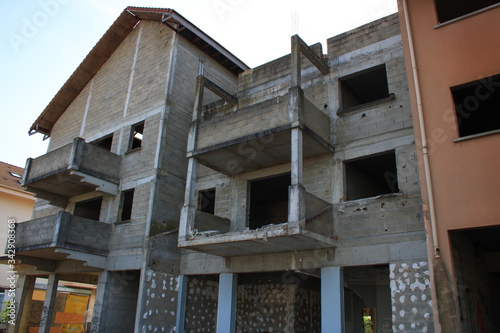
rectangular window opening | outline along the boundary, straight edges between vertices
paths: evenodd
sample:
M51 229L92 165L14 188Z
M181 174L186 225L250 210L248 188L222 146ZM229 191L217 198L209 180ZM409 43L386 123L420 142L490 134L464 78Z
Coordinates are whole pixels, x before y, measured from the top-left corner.
M488 7L500 3L500 0L473 0L475 1L467 0L435 0L436 9L439 23L443 23L460 17Z
M500 75L489 77L463 85L451 88L455 107L459 132L460 137L468 136L487 132L500 129Z
M216 190L217 189L213 188L212 189L202 190L198 192L198 210L213 215L215 212L215 204Z
M127 221L131 220L134 195L134 189L130 189L132 190L123 191L121 195L120 210L119 214L120 216L119 221Z
M344 110L355 107L382 99L390 97L388 86L386 69L385 64L362 71L350 75L339 79L341 92L341 108Z
M346 196L346 200L354 200L371 197L379 195L399 192L397 177L397 170L395 152L391 152L370 156L350 161L345 161Z
M141 122L137 124L133 125L132 124L129 146L129 151L132 150L140 148L142 146L144 129L144 121Z
M79 202L76 201L73 215L85 218L94 220L99 221L101 208L102 204L102 197L98 197L100 198L96 198Z
M250 229L257 229L269 224L278 224L287 222L288 218L288 190L291 183L291 173L280 175L257 180L253 180L249 182L249 221L248 225Z
M113 133L102 138L96 140L91 143L108 151L111 151L112 144L113 138Z

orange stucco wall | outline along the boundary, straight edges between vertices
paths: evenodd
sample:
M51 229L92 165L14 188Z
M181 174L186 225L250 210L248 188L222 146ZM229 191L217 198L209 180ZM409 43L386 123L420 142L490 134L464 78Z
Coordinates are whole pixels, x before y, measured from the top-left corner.
M408 0L407 4L413 38L416 62L420 84L423 111L430 152L429 157L435 203L441 253L448 263L451 261L448 237L448 230L495 225L500 224L500 179L498 175L500 163L500 133L459 142L452 141L459 137L456 117L450 87L473 81L500 73L500 6L450 24L437 27L437 20L433 0ZM405 52L417 141L421 143L420 138L412 70L409 56L408 43L402 6L402 0L398 1ZM421 184L425 186L422 166L421 169ZM428 200L423 187L424 203ZM421 149L419 158L422 162Z

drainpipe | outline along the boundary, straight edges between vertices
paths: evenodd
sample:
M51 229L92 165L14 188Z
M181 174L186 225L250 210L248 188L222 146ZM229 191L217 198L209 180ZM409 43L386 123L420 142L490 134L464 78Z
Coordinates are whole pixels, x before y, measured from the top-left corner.
M435 211L432 182L429 164L428 147L424 122L418 74L415 58L412 35L410 25L407 6L407 0L402 0L403 8L408 39L410 56L413 75L415 88L417 107L418 118L422 145L422 152L424 167L424 172L428 198L429 202L429 209L431 226L431 230L434 248L434 255L436 259L440 257L440 251L437 232Z

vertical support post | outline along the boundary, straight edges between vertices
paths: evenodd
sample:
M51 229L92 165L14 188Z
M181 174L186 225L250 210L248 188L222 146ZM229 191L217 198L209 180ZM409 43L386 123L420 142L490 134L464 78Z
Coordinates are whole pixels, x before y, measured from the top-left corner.
M186 308L187 289L188 285L188 276L184 275L179 275L179 285L177 305L176 326L176 333L184 333L185 312Z
M188 167L185 193L184 204L181 210L179 230L179 242L184 242L192 237L192 232L191 230L194 225L196 210L194 203L195 191L197 172L197 160L192 155L196 148L196 144L198 132L198 126L202 108L204 87L205 83L203 75L198 75L196 81L196 89L191 128L188 137L187 154L188 152Z
M301 185L303 181L303 137L302 130L298 128L291 129L291 185Z
M194 224L196 213L196 207L194 201L195 195L195 191L197 172L197 160L193 157L188 158L188 166L186 182L185 196L184 200L184 204L181 210L179 230L179 241L186 241L192 237L192 228Z
M40 322L39 333L49 333L52 321L54 310L55 301L56 297L59 278L58 274L54 273L50 273L48 278L46 294L42 310L42 316Z
M104 323L105 313L104 313L106 308L104 305L109 282L109 275L108 271L101 271L99 274L94 305L92 316L91 328L91 332L101 333L105 333L105 327Z
M19 275L17 282L15 300L14 304L16 305L15 309L16 313L14 324L8 323L7 326L7 333L22 332L26 332L28 325L29 312L36 280L36 276ZM8 322L12 318L7 317Z
M217 318L217 324L216 333L234 333L235 330L237 291L237 274L228 273L220 274L219 283L218 309Z
M341 267L325 267L321 269L321 332L326 333L345 333L344 301L343 270Z
M291 38L291 88L296 86L301 87L301 52L299 40L297 35L293 35Z
M198 125L201 114L203 99L204 88L205 84L205 80L203 76L198 75L196 81L195 99L193 109L192 122L188 138L187 152L192 153L196 148L196 144L198 132Z
M305 220L305 190L302 184L303 180L303 139L302 130L299 128L295 128L291 130L291 184L289 190L288 216L289 232L294 233L298 233L300 228L300 224Z

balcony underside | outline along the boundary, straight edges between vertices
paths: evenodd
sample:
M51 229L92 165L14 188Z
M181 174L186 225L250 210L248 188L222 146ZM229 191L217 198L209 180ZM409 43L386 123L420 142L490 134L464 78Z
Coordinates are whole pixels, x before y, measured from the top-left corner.
M232 175L261 169L274 166L290 163L291 155L291 129L288 125L273 129L238 138L233 140L196 150L193 154L196 158L198 162L226 175ZM303 144L303 158L306 159L334 152L333 147L325 141L304 127Z
M62 197L69 197L95 191L101 186L94 183L87 182L88 179L82 173L69 170L62 170L59 172L55 172L55 174L36 180L34 180L27 186L29 191L37 193L43 193L40 197L44 198L44 194L52 193ZM101 181L103 185L110 182Z
M179 246L192 250L225 257L253 255L281 252L289 252L322 248L331 248L335 247L335 241L331 238L312 232L305 230L297 230L297 232L293 232L287 227L287 223L265 227L257 230L251 230L241 233L237 232L211 236L197 235L192 240L180 242Z

